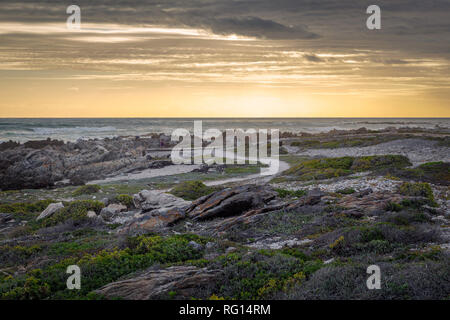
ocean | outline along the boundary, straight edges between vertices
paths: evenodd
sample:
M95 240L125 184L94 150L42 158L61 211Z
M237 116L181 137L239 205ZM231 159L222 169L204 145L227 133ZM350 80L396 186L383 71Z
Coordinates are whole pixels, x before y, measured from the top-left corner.
M49 138L67 141L75 141L79 139L101 138L119 136L138 136L150 133L162 133L171 134L176 128L183 128L193 131L194 120L203 120L203 129L216 128L220 130L241 128L246 130L251 128L258 129L278 129L282 132L305 132L312 133L327 132L333 129L343 130L356 129L363 127L375 130L391 127L410 127L433 128L437 126L450 130L450 118L284 118L254 118L246 119L240 118L204 119L185 118L181 119L171 118L166 119L158 118L106 118L46 119L2 118L0 122L0 142L11 140L21 142L32 140L40 140Z

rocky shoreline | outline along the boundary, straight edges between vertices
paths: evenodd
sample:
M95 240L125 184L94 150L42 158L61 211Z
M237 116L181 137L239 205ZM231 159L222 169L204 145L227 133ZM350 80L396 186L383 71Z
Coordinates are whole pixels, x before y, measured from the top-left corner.
M19 190L1 192L0 221L0 298L5 299L344 299L448 299L450 290L450 189L449 136L439 128L426 132L414 129L372 131L360 130L313 135L282 134L282 159L287 168L273 177L257 176L258 166L204 166L166 176L147 175L153 171L172 167L167 151L159 151L170 145L165 135L62 143L49 140L35 145L0 145L2 189L23 188ZM90 279L84 278L82 290L70 291L65 288L66 266L76 263ZM373 264L380 265L385 283L382 290L366 290L366 267Z

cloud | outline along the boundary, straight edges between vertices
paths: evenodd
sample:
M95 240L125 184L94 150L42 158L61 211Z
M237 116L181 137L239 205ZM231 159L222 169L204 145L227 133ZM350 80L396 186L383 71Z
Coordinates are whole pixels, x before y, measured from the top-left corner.
M305 27L299 26L296 27L292 26L287 26L271 20L263 19L256 17L248 16L250 17L228 18L223 18L211 20L206 20L205 27L209 27L214 34L233 34L258 38L279 40L296 39L315 39L319 37L318 34L308 31Z
M313 55L309 54L307 54L303 56L307 61L312 62L323 62L325 61L316 55L312 54Z

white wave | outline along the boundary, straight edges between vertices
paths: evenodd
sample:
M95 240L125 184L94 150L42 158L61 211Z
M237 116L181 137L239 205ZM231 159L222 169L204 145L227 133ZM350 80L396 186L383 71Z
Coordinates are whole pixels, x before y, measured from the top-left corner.
M37 134L45 135L58 134L62 134L67 133L72 134L77 133L84 134L94 132L113 132L118 130L114 127L110 126L106 126L102 127L68 127L48 128L44 127L40 128L33 128L33 132Z

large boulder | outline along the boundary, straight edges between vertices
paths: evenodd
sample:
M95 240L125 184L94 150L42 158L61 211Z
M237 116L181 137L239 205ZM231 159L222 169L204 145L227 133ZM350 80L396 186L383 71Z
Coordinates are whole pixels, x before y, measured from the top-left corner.
M53 203L49 205L48 206L36 219L38 221L40 220L51 216L58 211L63 208L64 208L64 206L61 201L58 203Z
M128 300L144 300L168 298L169 292L176 292L176 299L188 299L193 296L198 294L200 289L213 285L215 279L218 271L209 270L205 268L201 269L193 266L174 266L166 269L156 270L150 270L137 277L129 279L111 283L97 290L97 293L108 298L120 298Z
M320 203L322 197L326 195L325 193L318 189L315 189L308 192L308 194L298 199L291 202L281 202L273 201L266 206L250 210L239 216L230 217L219 222L216 226L216 230L220 232L225 231L238 224L250 224L255 222L257 218L261 215L268 214L281 210L289 211L293 211L300 210L302 207L313 206Z
M139 214L135 214L134 218L126 222L123 227L118 230L119 233L135 234L145 232L150 232L169 226L186 217L185 210L191 203L190 201L186 201L173 195L159 191L151 190L144 190L134 195L133 199L135 207L139 210Z
M137 218L132 220L126 224L125 224L123 228L119 229L120 233L132 234L136 234L144 232L152 232L158 229L170 226L175 223L185 218L185 213L183 209L175 208L165 212L158 212L147 214L142 215Z
M133 199L135 207L139 209L144 213L151 213L158 214L165 213L173 209L184 208L190 205L191 203L190 201L186 201L173 195L159 191L153 190L144 190L136 194Z
M110 221L114 218L119 214L126 211L127 209L128 208L124 205L120 204L111 204L101 210L100 215L105 221Z
M220 217L226 217L240 215L245 212L254 209L263 207L277 197L277 193L268 187L255 185L245 185L237 187L225 189L203 197L193 202L189 208L186 211L189 217L195 220L202 220Z

